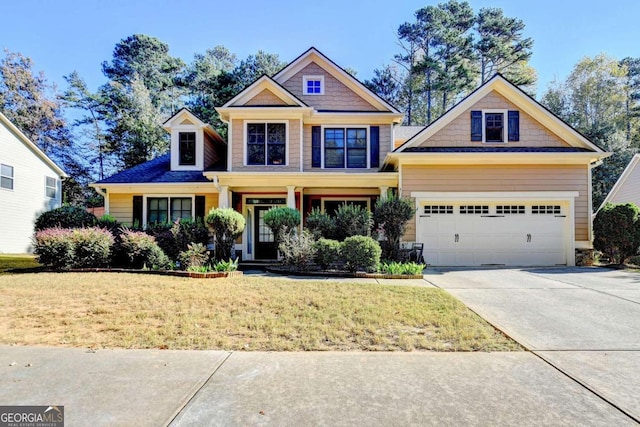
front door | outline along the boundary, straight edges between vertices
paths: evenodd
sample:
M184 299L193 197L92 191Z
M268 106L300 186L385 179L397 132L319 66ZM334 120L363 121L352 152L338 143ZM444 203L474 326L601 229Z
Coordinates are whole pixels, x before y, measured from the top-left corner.
M256 206L255 209L254 223L255 237L256 244L255 245L255 259L277 259L277 248L274 235L269 227L264 223L264 214L272 207L268 206Z

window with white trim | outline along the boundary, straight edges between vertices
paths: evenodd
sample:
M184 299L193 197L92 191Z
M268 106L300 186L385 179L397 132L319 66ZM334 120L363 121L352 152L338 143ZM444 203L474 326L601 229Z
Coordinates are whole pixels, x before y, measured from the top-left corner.
M6 189L13 190L14 186L14 168L11 166L3 164L0 164L0 188L4 188Z
M246 150L247 148L246 161L246 165L286 165L286 156L287 128L286 123L247 123L246 128Z
M303 95L324 95L324 75L318 75L316 76L303 76Z
M45 191L46 197L51 198L56 198L57 190L57 179L53 177L48 177L48 175L45 179Z
M179 165L196 165L196 132L179 132L178 136L179 142L178 150L179 152Z
M520 140L519 123L520 114L518 110L495 109L477 110L471 111L471 141L477 141L485 143L505 143Z
M367 128L324 128L324 168L367 168Z
M179 219L192 219L193 197L147 197L147 224L174 222Z

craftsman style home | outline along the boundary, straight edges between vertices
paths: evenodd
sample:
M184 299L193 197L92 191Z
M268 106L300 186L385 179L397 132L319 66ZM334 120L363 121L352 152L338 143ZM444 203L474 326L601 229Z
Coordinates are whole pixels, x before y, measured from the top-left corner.
M237 245L245 260L275 259L276 253L273 236L262 220L265 212L273 206L289 206L300 210L305 215L315 207L331 213L342 203L352 203L371 208L378 197L385 197L392 190L415 201L416 215L403 240L424 243L426 262L432 265L575 265L577 253L591 251L591 169L607 154L498 74L428 127L400 127L404 114L372 92L315 48L311 48L272 77L261 77L216 111L229 128L226 142L209 126L184 108L162 125L171 135L170 153L93 184L105 197L106 211L124 223L145 225L152 222L201 217L212 207L231 207L244 215L248 225Z
M0 113L0 253L28 253L33 251L31 239L33 235L35 219L43 212L59 207L61 203L61 182L66 176L65 172L48 157L13 124L7 117Z

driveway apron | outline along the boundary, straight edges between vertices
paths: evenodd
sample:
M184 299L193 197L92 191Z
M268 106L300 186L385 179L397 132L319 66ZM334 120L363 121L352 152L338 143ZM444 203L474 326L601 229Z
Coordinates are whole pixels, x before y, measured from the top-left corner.
M530 269L483 269L479 270L461 269L430 269L425 276L427 281L448 291L485 319L556 368L636 420L640 420L640 301L640 273L596 268L534 268Z

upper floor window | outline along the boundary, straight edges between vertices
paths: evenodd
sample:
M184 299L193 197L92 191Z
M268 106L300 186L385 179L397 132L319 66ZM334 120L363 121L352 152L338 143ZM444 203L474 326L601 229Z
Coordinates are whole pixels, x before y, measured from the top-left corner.
M14 168L11 166L3 164L0 164L0 187L6 189L13 190L14 186Z
M248 123L247 126L246 144L247 148L246 165L286 165L286 142L287 136L286 127L286 123Z
M196 165L196 132L179 132L179 165Z
M46 197L51 198L55 198L57 193L57 182L56 178L46 176L45 181L45 191Z
M367 168L367 130L364 128L324 128L324 168Z
M324 95L324 76L321 75L317 76L303 76L303 94L308 95Z
M509 141L519 141L519 111L495 110L477 110L471 112L471 141L479 141L487 143L503 143Z

